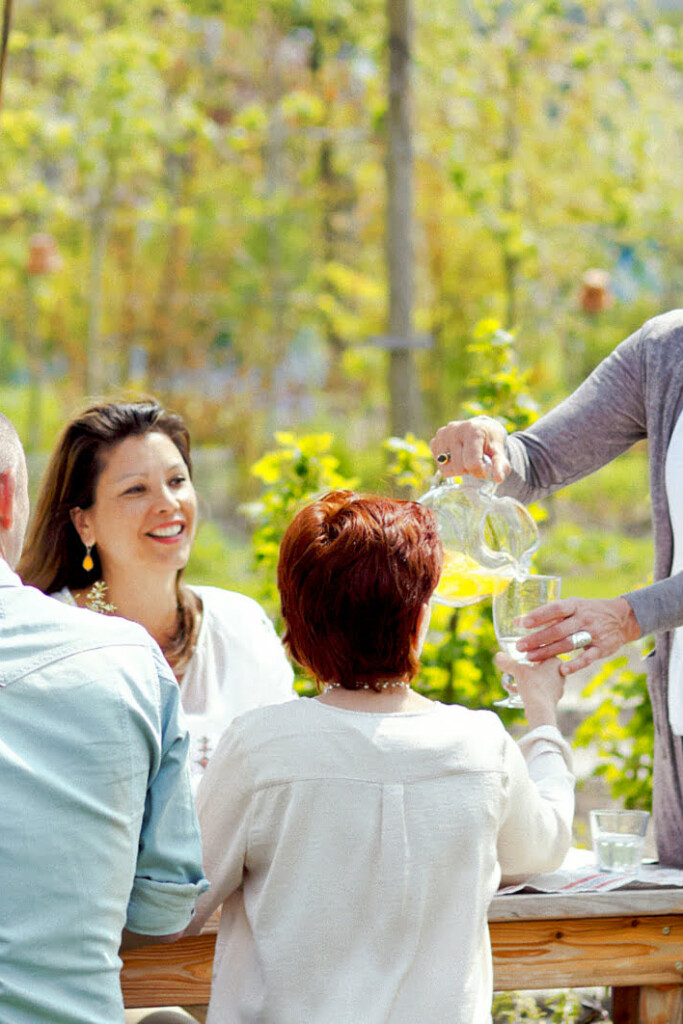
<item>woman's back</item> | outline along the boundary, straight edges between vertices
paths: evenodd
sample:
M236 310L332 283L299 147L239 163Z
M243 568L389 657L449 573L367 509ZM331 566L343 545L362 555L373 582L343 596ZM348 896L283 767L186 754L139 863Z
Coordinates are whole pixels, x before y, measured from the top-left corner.
M501 879L499 862L508 874L549 869L559 864L570 842L573 781L566 764L568 752L556 729L539 729L529 735L529 767L495 715L435 704L420 712L376 713L346 710L312 699L251 712L238 719L216 752L197 798L212 889L200 906L200 918L225 900L216 956L212 1005L221 1009L208 1020L277 1024L393 1024L428 1020L432 1024L482 1024L490 1020L491 966L485 910ZM543 798L532 781L534 760L544 781Z

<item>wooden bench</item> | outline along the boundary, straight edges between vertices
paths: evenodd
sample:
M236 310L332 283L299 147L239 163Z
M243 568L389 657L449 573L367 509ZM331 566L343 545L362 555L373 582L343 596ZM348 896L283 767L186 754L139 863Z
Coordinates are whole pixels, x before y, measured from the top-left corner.
M648 889L605 893L536 895L523 894L495 897L489 913L496 991L610 986L613 991L613 1024L682 1024L683 1015L683 889ZM149 946L125 954L122 981L125 1004L127 1008L166 1005L205 1006L209 999L215 932L209 931L197 937L182 940L170 946Z

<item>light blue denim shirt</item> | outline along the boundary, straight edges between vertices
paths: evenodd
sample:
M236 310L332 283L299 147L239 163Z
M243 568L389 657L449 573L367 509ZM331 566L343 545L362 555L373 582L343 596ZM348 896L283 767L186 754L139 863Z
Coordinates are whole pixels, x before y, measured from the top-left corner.
M187 767L188 742L176 682L159 649L140 626L60 604L22 583L0 558L0 1021L4 1024L115 1024L123 1021L118 952L123 927L149 935L175 934L189 923L196 898L208 885L203 875L200 844Z

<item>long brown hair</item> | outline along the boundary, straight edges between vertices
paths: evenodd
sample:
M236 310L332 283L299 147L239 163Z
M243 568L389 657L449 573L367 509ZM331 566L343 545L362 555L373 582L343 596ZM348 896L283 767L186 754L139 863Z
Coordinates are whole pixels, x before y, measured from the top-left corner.
M167 412L154 400L135 402L107 402L91 406L64 427L42 479L33 517L17 571L25 583L49 594L67 587L72 591L86 588L103 575L96 547L91 553L95 568L87 572L83 567L84 546L70 518L73 508L89 509L94 502L97 483L104 464L105 453L128 437L155 432L164 433L177 447L192 477L190 433L179 415ZM191 655L198 625L198 607L195 597L181 581L182 569L177 574L176 588L179 620L178 632L164 652L178 673Z

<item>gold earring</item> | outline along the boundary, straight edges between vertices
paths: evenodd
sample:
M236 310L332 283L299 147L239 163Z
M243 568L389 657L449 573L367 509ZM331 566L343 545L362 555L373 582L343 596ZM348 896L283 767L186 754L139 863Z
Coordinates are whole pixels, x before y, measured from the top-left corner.
M91 556L91 552L93 545L86 545L86 554L83 560L82 565L83 569L87 572L93 571L94 566L94 562Z

